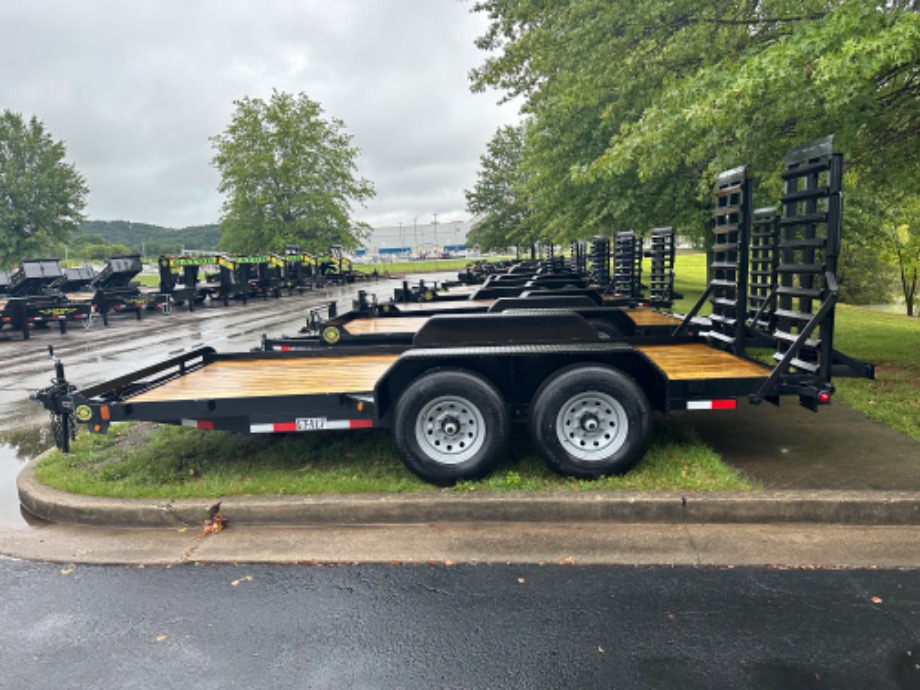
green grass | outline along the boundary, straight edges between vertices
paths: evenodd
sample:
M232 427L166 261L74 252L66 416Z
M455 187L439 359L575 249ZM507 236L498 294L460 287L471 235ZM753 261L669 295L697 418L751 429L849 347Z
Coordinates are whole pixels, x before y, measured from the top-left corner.
M155 274L139 274L134 278L134 282L138 282L140 285L148 287L159 287L160 283L159 275Z
M840 305L836 311L835 336L835 348L848 355L876 364L876 380L836 378L834 382L837 389L836 398L859 410L871 418L908 435L920 442L920 318L874 311L849 305Z
M364 273L371 273L375 270L381 273L389 273L390 275L441 272L450 272L455 273L461 271L470 263L471 259L446 259L442 260L430 260L408 261L389 263L353 265L354 270Z
M388 433L382 430L263 436L197 430L180 427L125 424L116 425L105 435L80 434L71 455L55 451L39 463L35 475L42 483L69 492L99 496L149 498L215 497L237 495L264 495L450 492L568 491L667 490L704 491L753 489L753 485L724 463L696 437L691 428L674 419L658 419L653 444L638 468L623 476L590 481L561 477L550 472L531 450L525 433L519 431L513 438L508 458L485 480L462 483L450 489L438 489L419 480L405 469L393 450Z

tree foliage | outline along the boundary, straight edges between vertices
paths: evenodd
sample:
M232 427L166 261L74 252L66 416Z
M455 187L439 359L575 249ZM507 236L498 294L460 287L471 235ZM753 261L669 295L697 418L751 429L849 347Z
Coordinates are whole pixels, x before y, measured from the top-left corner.
M216 152L212 161L223 177L219 188L226 196L221 217L222 247L227 250L248 253L281 250L285 244L295 244L313 252L324 252L333 244L356 246L365 227L351 219L352 203L363 203L374 196L373 184L356 176L356 158L359 152L353 145L341 119L324 119L322 107L303 94L295 95L274 91L269 101L248 97L235 102L236 109L227 130L211 139Z
M898 271L898 281L905 303L906 313L910 316L914 315L918 287L920 287L920 194L911 194L904 197L893 209L892 222L885 227L888 247Z
M467 243L478 244L483 251L504 249L516 243L529 241L527 223L528 217L526 201L521 197L522 192L521 155L523 147L523 124L516 127L508 126L500 128L489 142L486 154L480 157L481 168L477 175L478 179L473 189L465 191L468 211L477 218L467 238Z
M190 226L179 229L168 228L155 225L121 220L109 221L90 220L83 224L81 232L73 237L71 245L78 255L79 245L94 244L120 244L128 246L132 252L143 252L146 257L156 257L162 254L177 254L183 249L216 251L221 235L218 225ZM92 241L93 236L98 236L98 241Z
M650 0L641 4L621 0L479 0L473 10L487 14L491 25L477 43L491 54L471 75L473 90L495 88L523 102L522 110L530 119L522 159L526 193L535 220L559 240L600 229L645 229L657 225L676 225L680 231L702 233L710 206L712 183L717 172L743 163L762 176L754 194L757 205L773 204L780 190L779 169L784 154L793 146L830 133L860 182L879 190L916 178L920 157L920 4L903 0L774 0L734 3L701 3L696 0Z
M83 219L82 214L88 189L83 178L72 164L65 162L66 150L63 142L53 140L40 121L34 115L27 123L20 114L5 110L0 115L0 267L7 267L20 260L51 251L67 240L68 236L79 227Z

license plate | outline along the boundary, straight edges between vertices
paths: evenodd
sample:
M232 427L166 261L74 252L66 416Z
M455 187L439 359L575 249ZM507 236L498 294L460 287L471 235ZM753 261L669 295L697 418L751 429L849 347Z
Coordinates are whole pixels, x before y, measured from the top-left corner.
M305 431L322 430L327 428L327 418L323 417L319 417L315 418L296 418L296 426L298 431Z

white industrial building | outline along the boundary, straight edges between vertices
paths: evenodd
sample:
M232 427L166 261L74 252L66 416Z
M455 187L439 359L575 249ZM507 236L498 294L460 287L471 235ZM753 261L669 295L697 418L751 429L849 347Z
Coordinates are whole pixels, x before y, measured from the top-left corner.
M426 256L434 256L446 254L462 254L468 251L466 237L472 226L473 219L464 220L424 223L413 220L408 223L391 226L374 227L363 243L365 255Z

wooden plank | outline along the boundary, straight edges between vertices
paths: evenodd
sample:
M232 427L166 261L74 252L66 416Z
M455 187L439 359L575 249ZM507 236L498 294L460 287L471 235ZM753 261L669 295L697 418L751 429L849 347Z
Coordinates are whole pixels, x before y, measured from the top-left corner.
M429 316L411 316L401 317L363 318L351 320L343 325L343 329L350 334L355 335L406 333L415 334L427 321Z
M133 397L130 402L147 402L289 395L370 392L391 363L397 359L399 355L368 355L363 356L319 357L285 359L219 360L191 373Z
M681 322L681 320L671 315L654 310L628 310L626 312L637 326L678 326Z
M69 300L74 301L91 301L94 297L96 292L76 292L72 293L65 293L65 295Z
M473 300L458 300L436 301L417 303L396 303L395 305L401 313L409 313L423 311L460 311L478 308L482 309L486 309L492 305L495 300Z
M647 356L673 380L714 379L755 378L762 379L769 375L770 369L740 358L727 352L713 348L702 343L686 343L670 345L640 346L636 348Z

